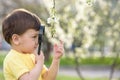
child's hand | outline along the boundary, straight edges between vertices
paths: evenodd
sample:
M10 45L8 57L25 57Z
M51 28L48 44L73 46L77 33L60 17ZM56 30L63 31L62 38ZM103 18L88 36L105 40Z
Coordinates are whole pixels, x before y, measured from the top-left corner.
M44 62L44 55L42 51L41 50L40 55L36 54L36 64L40 64L38 65L43 66Z
M64 42L60 41L60 44L55 44L54 47L54 59L60 59L62 57L64 50L63 43Z

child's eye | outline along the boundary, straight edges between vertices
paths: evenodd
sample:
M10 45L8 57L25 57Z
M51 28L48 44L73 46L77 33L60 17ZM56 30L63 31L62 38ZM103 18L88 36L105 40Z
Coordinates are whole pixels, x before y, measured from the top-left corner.
M37 36L32 36L32 38L37 38Z

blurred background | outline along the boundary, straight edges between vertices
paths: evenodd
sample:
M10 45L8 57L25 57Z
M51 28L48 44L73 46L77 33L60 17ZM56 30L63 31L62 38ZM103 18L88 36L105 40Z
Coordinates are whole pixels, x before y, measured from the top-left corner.
M2 67L4 58L7 53L10 49L10 45L5 42L2 36L1 25L3 18L13 10L19 8L24 8L36 14L41 18L42 24L44 24L46 28L43 45L42 47L45 55L45 64L49 67L51 63L52 59L52 47L54 43L58 43L60 39L61 40L65 42L64 43L65 53L61 60L59 73L58 74L57 80L120 80L120 9L119 11L120 5L120 0L5 0L0 0L0 80L4 80ZM52 26L47 23L47 19L51 17L52 13L51 11L53 6L54 6L54 1L55 1L55 17L59 20L54 25L55 31L56 29L55 37L51 37L50 28L54 28Z

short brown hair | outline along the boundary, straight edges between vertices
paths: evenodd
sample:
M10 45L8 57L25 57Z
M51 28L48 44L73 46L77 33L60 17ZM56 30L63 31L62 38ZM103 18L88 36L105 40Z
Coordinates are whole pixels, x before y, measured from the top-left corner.
M18 34L19 35L23 34L26 30L31 29L36 29L34 30L38 31L41 24L40 21L39 17L32 13L24 9L17 9L12 12L7 16L6 16L4 20L3 19L2 28L3 36L8 43L10 44L10 40L11 40L13 34Z

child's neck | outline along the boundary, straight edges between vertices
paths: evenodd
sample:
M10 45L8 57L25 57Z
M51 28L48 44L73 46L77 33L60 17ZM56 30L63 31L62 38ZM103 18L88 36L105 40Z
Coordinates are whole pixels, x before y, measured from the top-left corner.
M12 46L12 49L17 51L18 52L23 53L20 49Z

